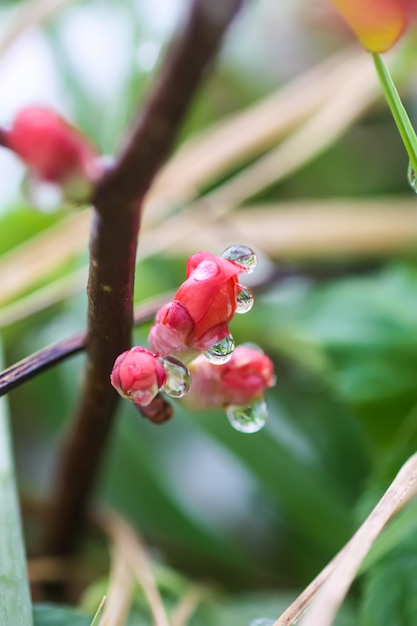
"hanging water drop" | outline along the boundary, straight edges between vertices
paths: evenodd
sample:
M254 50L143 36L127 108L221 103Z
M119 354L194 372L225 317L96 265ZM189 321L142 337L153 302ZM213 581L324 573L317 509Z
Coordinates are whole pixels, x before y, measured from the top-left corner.
M169 356L161 360L163 364L167 377L165 382L161 389L161 390L171 397L176 398L180 398L186 395L190 389L191 381L191 376L187 367L179 360L173 357Z
M410 161L408 168L407 176L409 184L412 189L416 194L417 192L417 175Z
M211 363L219 365L226 363L231 359L235 346L235 344L232 336L228 335L216 344L210 348L204 353L206 357Z
M262 429L267 421L268 413L268 409L267 404L264 398L258 398L249 405L245 406L231 405L227 407L227 418L234 429L243 433L254 433Z
M274 619L264 617L260 617L250 622L249 626L273 626L273 625L275 621Z
M254 302L254 296L251 290L247 287L241 285L237 285L240 291L237 297L236 313L241 314L247 313L252 309Z
M235 245L228 248L223 252L222 257L235 262L243 266L248 274L252 273L256 269L257 263L257 257L255 252L251 248L241 245Z

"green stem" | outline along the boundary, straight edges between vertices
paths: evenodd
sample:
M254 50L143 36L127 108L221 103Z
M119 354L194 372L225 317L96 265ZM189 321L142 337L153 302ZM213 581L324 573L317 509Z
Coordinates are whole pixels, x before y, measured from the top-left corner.
M407 152L409 157L410 163L414 171L417 172L417 139L416 134L412 125L388 70L379 54L373 53L373 57L378 76L388 103Z
M31 602L27 577L25 550L23 540L20 515L15 478L12 451L9 430L9 423L6 408L5 399L0 402L0 503L1 507L0 546L0 626L29 626L33 625Z

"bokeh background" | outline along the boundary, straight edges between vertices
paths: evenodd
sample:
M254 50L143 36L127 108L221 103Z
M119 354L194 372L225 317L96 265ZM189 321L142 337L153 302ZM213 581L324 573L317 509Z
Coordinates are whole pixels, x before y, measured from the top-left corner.
M260 262L254 277L255 305L251 312L234 320L231 328L237 343L258 343L274 360L278 385L267 393L270 415L266 428L253 436L234 432L222 411L191 413L176 403L174 420L159 427L145 421L131 405L122 404L100 477L96 500L114 507L143 534L157 562L182 575L211 583L224 593L218 617L196 623L245 624L261 614L273 618L345 543L417 444L417 264L417 200L407 181L407 158L365 52L360 50L324 0L261 0L249 3L231 28L220 54L190 112L174 159L151 193L139 246L135 302L172 290L184 279L186 256L204 248L218 254L229 245L242 242L257 250ZM89 136L104 155L114 154L126 134L132 116L147 93L187 4L179 0L60 0L46 20L39 18L47 3L18 1L0 3L0 123L6 126L25 103L53 105ZM87 254L89 209L84 207L35 207L28 198L24 169L10 153L0 151L0 326L6 366L85 327ZM52 483L59 446L82 384L84 357L78 355L9 394L19 483L25 497L45 499ZM372 554L340 617L340 624L414 624L415 582L400 579L417 568L414 510L410 507L398 518ZM388 60L412 120L416 120L417 94L416 35L412 33ZM30 552L36 553L36 535L28 518L26 532ZM146 345L147 325L135 330L135 342ZM399 582L389 595L381 591L394 576ZM407 614L395 622L405 605Z

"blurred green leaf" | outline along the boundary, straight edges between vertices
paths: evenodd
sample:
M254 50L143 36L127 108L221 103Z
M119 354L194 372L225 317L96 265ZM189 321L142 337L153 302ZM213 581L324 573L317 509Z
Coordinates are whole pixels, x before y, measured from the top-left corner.
M5 398L1 398L0 403L0 492L1 514L0 539L0 626L32 626L32 611L28 579L27 580L26 558L15 476L11 438ZM0 351L0 364L4 361Z
M384 623L393 626L414 626L416 622L417 608L417 543L414 535L391 551L387 556L369 571L365 578L363 596L359 622L361 626L379 626Z
M91 622L91 618L82 614L78 611L60 605L50 604L34 604L33 609L34 626L90 626Z

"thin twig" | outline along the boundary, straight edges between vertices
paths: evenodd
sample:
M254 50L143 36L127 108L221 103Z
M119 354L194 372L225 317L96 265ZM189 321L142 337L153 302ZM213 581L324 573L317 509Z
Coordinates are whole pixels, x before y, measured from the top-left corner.
M59 363L65 359L84 350L86 345L86 339L87 333L83 331L70 338L58 342L44 348L4 370L0 375L0 396L4 395L21 384L29 380L40 373ZM138 306L135 311L134 318L134 322L138 325L146 322L152 319L159 308L169 301L170 296L164 295Z
M88 308L87 365L84 391L59 458L52 508L46 531L46 551L51 554L68 554L74 550L102 456L114 419L118 396L109 384L109 376L115 357L131 345L133 289L137 240L143 199L149 187L173 146L188 108L227 27L242 3L242 0L193 0L182 31L167 56L160 76L145 105L139 113L128 141L115 167L99 182L93 199L95 210L90 246L91 257L88 287L89 304Z

